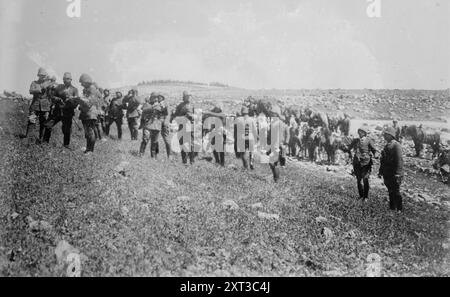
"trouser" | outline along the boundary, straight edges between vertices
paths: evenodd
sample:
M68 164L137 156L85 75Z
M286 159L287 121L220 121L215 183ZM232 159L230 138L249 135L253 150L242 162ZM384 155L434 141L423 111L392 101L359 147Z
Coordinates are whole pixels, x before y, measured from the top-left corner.
M215 162L221 165L222 166L226 165L225 164L225 152L217 152L215 149L213 152L215 160Z
M49 115L49 111L30 111L30 116L35 114L36 120L30 121L29 119L27 126L27 137L30 133L32 134L36 133L34 132L36 128L36 122L40 123L39 124L39 136L36 140L37 144L38 143L42 142L44 135L45 127L45 123L48 119Z
M140 148L140 155L144 154L148 143L150 140L151 148L151 156L152 158L156 158L159 153L159 137L160 131L158 130L152 130L144 129L143 132L143 137Z
M105 133L108 137L109 136L110 128L113 123L116 123L118 136L119 141L122 137L122 118L108 118L107 123L105 129Z
M94 152L94 150L96 139L95 133L96 125L96 120L83 120L82 122L85 133L86 142L86 152Z
M171 154L171 146L170 133L169 126L165 123L162 124L161 135L162 137L165 145L166 151L167 156L169 157Z
M101 128L104 134L105 133L106 135L106 119L105 115L99 115L98 117L98 121Z
M48 143L50 141L52 130L61 120L62 124L62 129L64 146L68 146L70 144L71 132L73 117L71 116L65 116L61 117L56 117L46 122L45 127L44 137L44 141Z
M423 149L424 145L423 147L423 142L417 140L413 140L414 144L415 151L416 153L416 157L420 157L420 154Z
M103 139L102 138L101 131L101 124L100 117L98 117L95 123L94 134L95 132L95 138L99 140Z
M402 196L400 192L400 187L402 182L402 178L400 177L398 178L385 176L384 179L384 183L386 186L388 190L389 196L389 205L391 210L403 210L402 201Z
M369 178L371 170L371 166L372 166L371 162L367 165L361 165L360 163L354 162L354 172L356 176L357 180L357 184L359 195L359 197L363 199L367 199L368 197L369 192L370 188L369 182Z
M297 156L297 145L300 149L301 146L300 139L296 138L292 139L291 140L289 143L289 151L290 155L294 157Z
M134 117L132 118L128 118L128 126L130 131L131 139L132 140L138 140L138 128L139 126L138 121L138 117Z
M191 138L190 140L186 140L181 137L180 138L179 142L181 150L181 155L183 164L187 164L188 159L189 157L190 164L193 164L195 160L194 143L194 132L191 132ZM189 152L186 148L187 145L189 148Z
M282 146L280 146L280 150L277 161L270 162L269 165L273 174L274 180L277 183L280 177L280 170L278 166L280 164L281 166L285 166L286 164L286 149ZM270 151L267 153L270 154Z

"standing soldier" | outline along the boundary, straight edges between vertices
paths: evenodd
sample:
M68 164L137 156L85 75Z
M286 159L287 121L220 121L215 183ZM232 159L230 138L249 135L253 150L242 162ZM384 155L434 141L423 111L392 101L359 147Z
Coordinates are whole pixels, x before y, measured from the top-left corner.
M393 121L393 127L395 131L395 140L400 143L401 143L401 129L399 125L398 126L398 121L399 120L395 119Z
M241 159L243 163L244 168L248 169L249 166L252 171L254 169L253 156L253 150L254 148L251 144L251 142L255 143L254 140L255 124L253 118L249 116L249 109L244 106L241 110L241 115L236 118L236 122L234 128L234 146L237 158Z
M350 126L350 119L348 114L346 112L344 115L344 119L342 119L340 127L341 131L344 135L345 136L349 136Z
M138 121L140 114L139 110L140 104L139 100L138 99L138 90L135 88L131 89L128 94L123 100L123 108L127 110L127 119L132 141L137 140L138 140L138 128L139 126Z
M204 131L210 132L210 143L213 148L213 153L216 163L222 165L220 166L225 166L225 155L226 135L226 131L225 126L226 116L223 112L221 107L216 106L209 112L205 112L203 116ZM208 118L216 118L218 122L211 121L207 121ZM222 145L216 145L217 140ZM215 149L219 147L219 150ZM215 125L218 124L218 126Z
M349 147L349 150L355 150L355 154L353 160L353 169L357 179L357 183L360 200L361 198L364 202L368 198L369 190L369 179L373 163L372 157L377 157L377 151L375 147L374 143L372 139L368 137L369 130L367 126L363 126L358 129L359 138L355 138Z
M193 129L194 123L194 106L191 100L192 95L185 91L183 93L183 102L177 106L175 111L172 115L171 123L173 118L180 117L184 118L189 122L179 123L178 136L181 149L181 153L182 159L183 164L187 164L187 157L189 157L190 164L193 164L195 160L194 143L194 133ZM184 139L183 132L187 132L190 133L190 139ZM190 130L187 129L187 126L190 126ZM187 151L186 146L190 147Z
M390 209L400 212L403 210L402 203L402 196L400 192L400 188L403 177L403 166L402 149L400 143L396 141L396 130L392 127L388 127L385 131L383 135L386 142L387 143L381 154L380 167L378 176L383 178L389 194L389 201Z
M55 90L53 99L54 103L54 107L52 112L51 119L46 125L46 128L44 136L44 141L49 142L51 135L52 129L60 120L62 123L62 130L64 137L63 143L65 148L69 148L71 135L71 131L73 119L77 105L76 100L79 96L78 89L72 85L72 76L70 72L66 72L63 77L63 84L58 85Z
M167 157L170 161L171 157L171 153L170 132L170 124L169 109L164 96L160 94L158 94L158 102L162 109L161 116L162 125L161 130L161 134L165 145Z
M45 129L44 124L48 119L51 106L51 103L48 92L48 88L52 85L48 78L48 74L44 68L39 68L38 73L38 80L31 83L30 89L30 93L33 97L30 107L29 112L29 118L27 126L27 137L30 130L34 131L36 126L36 122L39 121L39 138L35 141L39 145L42 141Z
M96 124L98 112L98 103L100 98L101 100L101 95L97 88L94 86L92 78L86 74L82 74L79 81L84 88L83 93L85 97L83 98L79 98L78 102L80 106L80 118L83 124L85 132L85 137L87 142L85 154L89 154L94 152L95 143L96 139L95 134Z
M118 90L115 97L111 99L111 101L107 110L107 122L105 130L105 134L109 137L110 128L113 123L116 123L117 131L118 135L118 139L121 140L122 136L122 124L124 113L123 115L123 110L122 93Z
M152 93L150 97L144 105L142 111L141 125L140 125L139 129L143 129L143 137L142 142L140 148L140 156L144 155L149 140L151 144L151 157L156 159L159 152L159 135L161 131L162 127L163 108L158 101L159 94Z

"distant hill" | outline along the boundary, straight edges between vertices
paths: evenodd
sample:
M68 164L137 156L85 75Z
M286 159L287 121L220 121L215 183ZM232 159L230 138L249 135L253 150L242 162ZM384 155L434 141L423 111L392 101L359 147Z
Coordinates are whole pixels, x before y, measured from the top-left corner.
M154 80L150 81L143 81L137 84L137 86L143 86L164 85L178 85L182 84L183 85L204 86L206 86L227 88L231 87L229 85L218 82L214 82L206 83L189 81L171 80Z

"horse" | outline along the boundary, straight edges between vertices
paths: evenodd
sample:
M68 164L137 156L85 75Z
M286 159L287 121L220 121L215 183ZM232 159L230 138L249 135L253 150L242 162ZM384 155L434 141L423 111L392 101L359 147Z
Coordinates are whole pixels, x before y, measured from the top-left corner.
M448 185L450 186L450 150L446 150L444 151L440 151L440 152L436 160L433 165L433 168L440 171L441 176L443 181Z
M423 149L423 143L427 144L431 146L433 152L432 156L433 160L438 154L440 149L440 135L438 132L430 133L424 132L421 126L417 127L415 124L410 126L402 126L400 137L404 137L408 136L411 137L414 143L414 147L416 152L416 157L419 157L421 152Z

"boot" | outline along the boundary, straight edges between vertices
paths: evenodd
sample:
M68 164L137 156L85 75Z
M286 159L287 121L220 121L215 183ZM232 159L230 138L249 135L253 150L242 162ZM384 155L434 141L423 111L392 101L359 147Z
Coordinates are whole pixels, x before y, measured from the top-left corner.
M147 144L147 143L143 141L144 142L141 142L140 150L139 152L139 156L143 156L145 152Z

